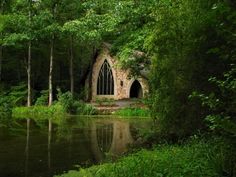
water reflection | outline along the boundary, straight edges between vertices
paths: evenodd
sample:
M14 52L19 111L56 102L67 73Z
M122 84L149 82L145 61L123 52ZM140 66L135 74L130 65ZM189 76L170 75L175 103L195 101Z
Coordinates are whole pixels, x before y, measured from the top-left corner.
M27 119L27 127L26 140L25 155L25 177L28 177L28 168L29 154L29 144L30 130L30 119Z
M56 174L60 174L68 170L76 169L75 165L88 166L105 161L107 157L118 156L127 151L128 145L133 143L134 139L132 128L139 126L135 120L135 124L127 120L113 119L76 118L64 118L64 119L41 121L36 121L28 119L17 123L18 127L9 128L6 133L0 129L0 176L34 177L47 176L51 177ZM141 121L140 125L144 125L146 123ZM25 151L24 156L21 156L22 151Z
M51 144L52 130L52 121L50 118L48 121L48 176L51 176Z
M127 146L133 142L133 139L130 130L130 126L129 122L117 120L99 120L92 122L91 141L91 147L97 162L103 161L107 153L110 155L120 155L126 151L127 150Z
M104 124L99 124L99 123L92 127L97 129L92 131L94 132L94 137L96 132L97 136L97 142L98 140L97 144L101 152L106 153L110 151L108 150L110 150L113 138L113 125L112 123Z

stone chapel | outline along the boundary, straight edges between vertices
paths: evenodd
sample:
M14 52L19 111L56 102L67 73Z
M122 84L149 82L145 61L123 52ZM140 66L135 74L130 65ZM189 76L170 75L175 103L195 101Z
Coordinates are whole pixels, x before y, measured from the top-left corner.
M148 85L147 81L144 77L134 78L128 78L129 70L124 70L119 67L116 58L110 55L110 50L109 44L104 44L102 49L93 64L90 78L91 80L91 84L87 84L87 86L91 92L90 95L92 101L99 99L108 98L116 100L134 98L143 98L148 91Z

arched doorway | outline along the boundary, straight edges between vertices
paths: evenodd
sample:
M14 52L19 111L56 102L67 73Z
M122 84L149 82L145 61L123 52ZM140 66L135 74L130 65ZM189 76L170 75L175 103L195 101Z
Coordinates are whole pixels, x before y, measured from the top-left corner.
M138 80L135 80L132 84L130 90L130 98L142 98L143 96L143 91L141 85Z

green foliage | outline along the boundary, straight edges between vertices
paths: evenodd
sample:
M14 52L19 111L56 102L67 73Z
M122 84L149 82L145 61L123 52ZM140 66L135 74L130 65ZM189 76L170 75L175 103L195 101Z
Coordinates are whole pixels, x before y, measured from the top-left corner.
M57 96L58 100L54 102L52 106L46 106L47 104L48 92L44 91L43 91L41 96L37 99L35 106L27 107L14 107L12 111L12 113L13 117L22 118L29 118L27 117L34 118L45 118L56 117L64 115L68 113L70 114L87 115L93 115L97 114L97 110L91 105L83 103L82 101L78 101L74 99L71 93L69 92L62 93L60 89L58 89L58 92Z
M21 83L21 84L17 86L13 86L8 90L10 91L4 91L0 90L0 117L9 117L11 116L12 110L13 107L25 105L26 101L27 89L25 84ZM3 90L5 90L4 88Z
M71 114L86 115L93 115L97 114L97 112L95 108L91 105L83 103L82 101L78 101L74 98L73 97L71 93L69 92L62 93L60 89L58 89L57 99L58 98L57 104L58 104L62 105L65 111L66 112Z
M200 100L189 100L189 96L195 91L204 92L208 96L212 92L216 92L217 88L207 81L211 77L221 77L230 64L235 63L235 59L232 61L235 55L235 40L233 36L235 32L235 6L227 2L211 1L187 1L181 0L173 2L168 2L164 0L157 2L157 6L153 10L153 16L156 20L155 26L150 32L145 41L144 46L152 58L152 62L150 78L151 93L150 102L150 108L153 117L159 119L161 132L178 137L184 137L193 134L201 129L205 129L205 124L204 120L209 111L201 105ZM225 98L224 103L229 102Z
M0 106L1 104L0 109L0 119L9 117L11 116L12 106L11 104L6 97L2 97L2 94L0 100Z
M12 116L16 118L28 118L43 119L47 119L60 116L67 114L66 113L63 106L59 104L55 104L49 107L47 106L41 106L23 107L17 107L13 108L12 112Z
M60 89L57 89L58 92L57 97L58 101L57 103L62 105L64 108L66 112L71 113L69 112L74 112L74 100L72 94L69 92L62 93Z
M236 111L236 77L236 68L234 64L233 66L229 71L224 74L224 79L220 80L214 77L209 79L209 83L210 82L218 86L218 91L213 92L208 95L206 94L202 94L194 92L191 96L190 98L194 98L196 97L200 99L202 103L202 105L208 109L210 113L210 114L206 116L206 120L207 120L211 129L213 130L222 132L229 136L234 137L236 136L236 117L235 119Z
M43 90L41 91L40 92L40 97L37 98L35 104L37 106L44 106L42 105L46 106L48 103L48 90Z
M27 88L26 84L22 83L20 83L20 84L16 86L12 86L10 90L7 94L8 98L11 102L13 105L14 106L18 106L26 104L27 92Z
M214 130L215 132L219 132L224 135L228 138L233 138L235 141L236 129L236 117L235 119L236 111L236 71L236 42L235 38L236 16L235 7L230 4L224 3L218 3L213 6L211 16L208 18L218 17L214 19L215 25L215 30L216 36L221 40L214 39L215 45L208 50L207 52L212 55L224 62L221 67L221 73L217 75L216 73L212 73L207 81L211 84L211 90L202 90L193 92L190 98L198 98L203 106L207 111L205 115L206 119L211 130Z
M113 13L116 14L119 21L117 25L119 30L115 31L116 37L112 44L112 53L115 53L117 55L122 68L126 69L130 69L131 75L138 76L142 75L142 71L148 68L150 61L148 56L144 47L144 43L149 33L153 27L155 21L152 16L154 7L156 8L156 0L142 1L137 2L133 0L128 0L126 1L121 1L115 5L115 9Z
M146 150L142 150L134 154L132 154L127 157L122 158L117 162L113 164L108 163L101 165L91 167L87 169L82 169L79 171L70 171L66 174L60 176L63 177L77 177L81 176L88 177L92 176L99 177L107 177L114 176L112 177L120 176L124 177L139 176L155 176L159 177L170 176L180 176L184 177L195 176L202 176L215 177L227 175L232 176L231 162L225 161L228 153L233 153L232 149L220 141L213 141L195 140L183 145L161 145L157 147L151 151ZM235 160L233 156L230 158Z
M6 93L0 93L0 119L4 118L5 117L9 117L11 114L12 105L10 99L9 101L8 97Z
M150 110L141 108L123 108L125 109L121 109L114 112L114 115L125 116L129 116L144 117L149 117L150 115Z
M92 105L83 103L84 102L77 102L77 106L76 113L78 115L97 115L98 113L98 112Z

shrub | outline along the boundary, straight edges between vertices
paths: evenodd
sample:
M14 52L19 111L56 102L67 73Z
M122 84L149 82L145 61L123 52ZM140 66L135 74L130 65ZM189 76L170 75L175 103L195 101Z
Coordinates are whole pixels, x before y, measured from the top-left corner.
M48 103L48 90L42 90L40 93L40 97L38 97L35 103L35 105L39 106L40 105L45 105L45 107Z
M21 106L25 104L26 102L26 96L27 94L26 85L22 83L23 84L19 84L21 85L11 87L8 91L3 91L7 88L0 90L0 119L5 118L6 118L10 117L12 112L12 108L16 106Z
M8 97L9 96L7 96L3 94L1 95L0 96L0 118L5 117L9 117L11 115L12 109L12 104Z
M57 89L58 93L57 95L58 103L62 105L64 108L66 112L70 113L74 112L74 104L75 100L74 100L72 95L71 92L67 91L69 92L62 93L60 89Z
M69 92L62 93L60 89L58 89L58 93L57 96L58 100L54 102L52 106L49 107L44 105L47 104L47 91L42 91L41 93L41 97L38 98L36 102L35 106L29 107L16 107L14 108L12 113L13 117L26 118L26 117L35 118L48 118L63 115L67 113L73 114L86 115L93 115L98 114L96 110L92 105L88 105L84 103L81 101L76 101L73 97L71 93Z
M97 111L92 105L86 104L82 102L77 102L78 106L77 107L76 114L81 115L96 115L97 113Z

